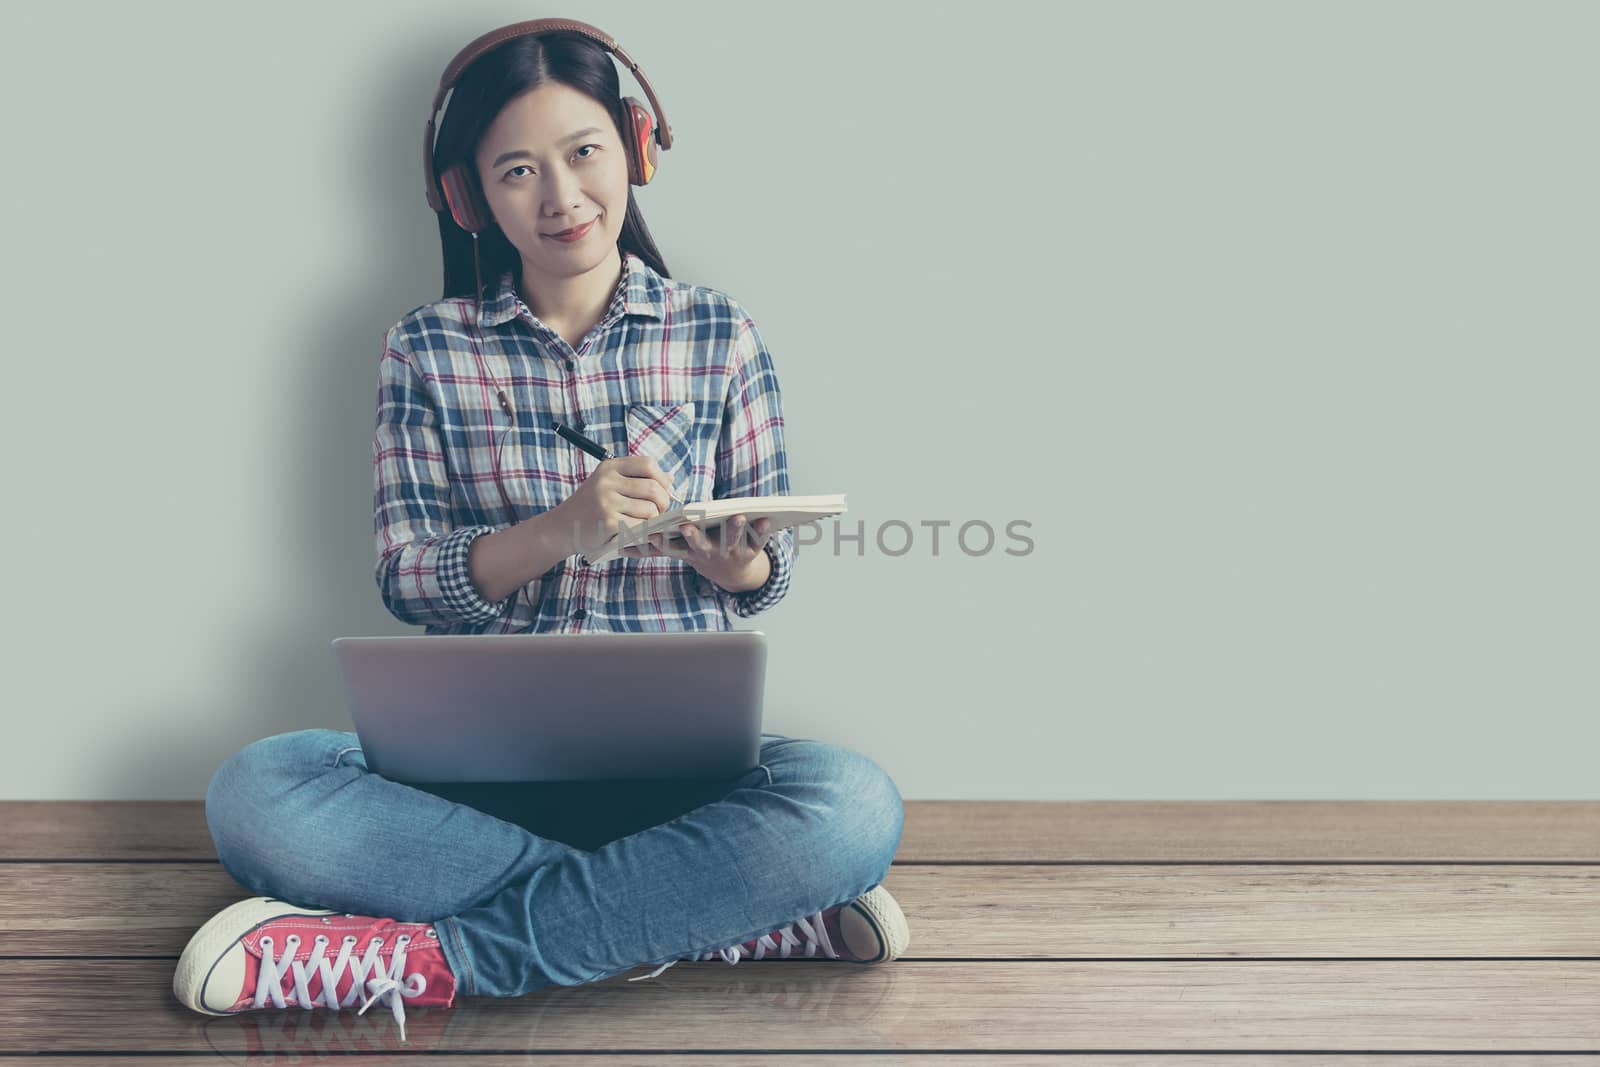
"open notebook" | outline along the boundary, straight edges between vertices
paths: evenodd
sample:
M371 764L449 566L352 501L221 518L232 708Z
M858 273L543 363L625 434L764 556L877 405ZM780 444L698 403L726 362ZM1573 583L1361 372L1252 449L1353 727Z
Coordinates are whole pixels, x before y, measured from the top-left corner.
M623 548L646 542L652 534L664 531L675 531L681 523L690 522L703 531L715 530L728 517L738 514L747 516L747 528L763 517L771 521L770 533L846 512L845 493L804 496L788 495L725 498L686 504L649 520L630 525L613 537L593 556L587 557L591 563L600 563L619 555ZM669 541L683 544L682 538L674 532Z

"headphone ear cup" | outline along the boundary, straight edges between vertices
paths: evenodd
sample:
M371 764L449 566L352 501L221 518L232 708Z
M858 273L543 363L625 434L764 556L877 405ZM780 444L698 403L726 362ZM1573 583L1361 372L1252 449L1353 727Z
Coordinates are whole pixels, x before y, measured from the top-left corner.
M628 141L626 145L631 185L641 186L649 184L658 169L658 144L655 133L655 120L652 112L635 98L630 97L623 100L623 129Z
M440 177L440 184L453 219L461 229L474 234L480 233L488 227L491 215L480 199L475 186L464 165L456 164L447 169Z

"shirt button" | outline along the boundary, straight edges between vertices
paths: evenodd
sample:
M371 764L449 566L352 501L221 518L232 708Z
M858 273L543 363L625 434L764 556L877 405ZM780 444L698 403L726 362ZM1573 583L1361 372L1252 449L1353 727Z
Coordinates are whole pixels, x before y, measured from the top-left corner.
M582 620L586 618L588 614L587 610L583 608L579 608L572 613L572 618L576 620Z

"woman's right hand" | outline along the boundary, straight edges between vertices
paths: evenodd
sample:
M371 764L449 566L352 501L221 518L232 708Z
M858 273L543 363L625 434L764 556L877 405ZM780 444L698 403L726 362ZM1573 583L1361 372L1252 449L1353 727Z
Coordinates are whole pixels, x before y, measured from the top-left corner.
M639 525L669 510L674 486L671 479L650 455L629 455L602 460L581 486L551 511L560 536L565 539L570 551L588 556L596 553L624 525Z

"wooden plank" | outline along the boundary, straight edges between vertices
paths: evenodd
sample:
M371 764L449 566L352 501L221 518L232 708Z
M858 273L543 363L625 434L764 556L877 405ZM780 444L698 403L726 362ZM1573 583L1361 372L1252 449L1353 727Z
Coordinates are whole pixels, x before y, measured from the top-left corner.
M1459 862L1595 862L1600 859L1600 801L1321 801L1265 800L1253 801L910 801L898 862Z
M605 1067L784 1067L884 1067L906 1063L894 1053L719 1054L712 1058L703 1053L677 1054L612 1055L604 1060ZM1388 1055L1364 1055L1353 1061L1349 1055L1295 1055L1293 1067L1548 1067L1594 1067L1594 1057L1586 1055L1523 1055L1498 1053L1438 1055L1397 1053ZM1072 1054L992 1053L983 1063L998 1063L1006 1067L1134 1067L1162 1054ZM1263 1067L1260 1055L1206 1054L1182 1053L1181 1067ZM137 1067L195 1067L212 1061L204 1056L138 1056ZM339 1067L390 1067L400 1061L392 1054L355 1054L340 1054ZM915 1061L918 1067L975 1067L972 1055L922 1054ZM597 1067L594 1056L539 1055L537 1067ZM470 1067L529 1067L526 1056L474 1055ZM105 1057L52 1057L47 1067L105 1067ZM0 1067L41 1067L37 1058L0 1056ZM282 1049L289 1063L298 1063L297 1049Z
M6 828L0 839L0 860L216 860L216 852L205 822L203 801L47 801L13 800L0 802L0 824Z
M454 1007L409 1010L404 1047L391 1014L274 1010L211 1018L191 1012L172 999L169 960L0 960L0 1054L129 1052L238 1054L271 1049L353 1048L366 1051L517 1052L938 1051L1443 1051L1600 1052L1600 961L1284 961L896 963L870 968L817 962L767 961L684 963L647 982L618 978L583 986L546 988L518 998L461 998Z
M898 862L1034 862L1088 863L1125 862L1501 862L1600 862L1600 801L977 801L909 800ZM216 858L200 800L187 801L0 801L0 860L210 860Z
M914 935L909 958L1209 958L1418 956L1437 957L1506 956L1546 958L1600 956L1600 866L1129 866L894 866L884 882L906 911ZM0 951L8 955L178 956L196 928L217 911L250 894L213 864L9 864L0 885Z

